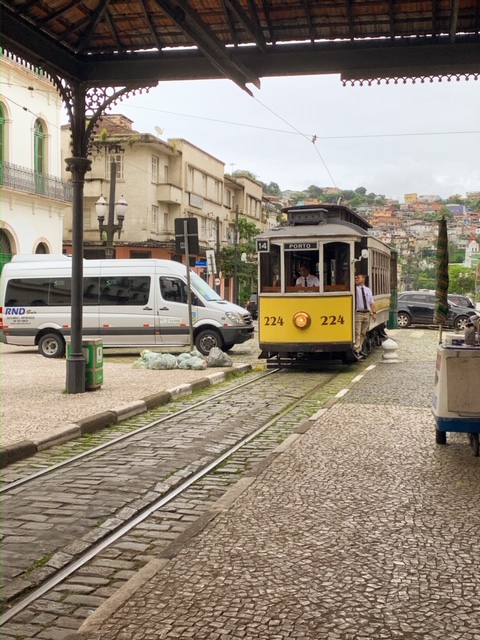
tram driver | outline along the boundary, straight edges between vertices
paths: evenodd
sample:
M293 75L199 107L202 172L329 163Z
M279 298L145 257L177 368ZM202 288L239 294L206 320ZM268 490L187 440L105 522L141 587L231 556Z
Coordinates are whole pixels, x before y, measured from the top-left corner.
M307 264L302 264L299 269L300 276L297 278L296 283L297 286L306 287L319 287L319 279L315 276L310 273L310 266Z

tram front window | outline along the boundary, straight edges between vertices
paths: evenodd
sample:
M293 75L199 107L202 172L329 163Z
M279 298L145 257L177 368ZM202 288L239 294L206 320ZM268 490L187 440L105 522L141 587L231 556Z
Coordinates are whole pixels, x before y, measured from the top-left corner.
M337 242L325 243L323 254L324 258L323 263L323 283L324 291L350 290L350 248L347 243Z
M319 291L319 273L318 269L319 263L319 253L317 248L316 250L300 251L297 250L285 251L285 266L286 288L286 292Z
M270 253L260 253L260 292L281 292L280 271L280 246L276 245L271 245L270 249Z

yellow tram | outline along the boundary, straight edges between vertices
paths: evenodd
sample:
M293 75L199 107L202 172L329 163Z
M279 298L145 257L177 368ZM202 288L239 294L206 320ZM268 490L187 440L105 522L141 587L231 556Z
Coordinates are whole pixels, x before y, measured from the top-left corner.
M284 363L302 359L341 359L346 362L353 360L353 347L355 336L355 274L365 273L367 286L372 289L377 313L376 318L371 317L364 350L368 351L381 344L389 317L391 290L396 284L396 253L387 245L371 235L369 223L347 206L327 204L288 207L282 210L287 217L284 223L258 236L256 242L259 256L258 321L261 358L274 358ZM307 273L305 266L313 277L299 283L301 276Z

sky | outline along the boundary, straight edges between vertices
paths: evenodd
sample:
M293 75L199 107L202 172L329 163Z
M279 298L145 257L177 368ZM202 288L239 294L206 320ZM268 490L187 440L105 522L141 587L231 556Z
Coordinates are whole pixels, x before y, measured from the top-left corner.
M146 94L130 97L117 104L110 113L122 113L133 121L133 128L139 132L157 135L163 139L183 138L225 163L225 171L248 170L264 183L276 182L282 190L302 191L312 185L345 189L364 187L367 191L403 201L404 194L415 192L421 195L438 195L443 198L480 190L480 82L472 80L414 83L365 86L343 86L338 75L263 78L261 89L252 88L253 98L229 80L163 82Z

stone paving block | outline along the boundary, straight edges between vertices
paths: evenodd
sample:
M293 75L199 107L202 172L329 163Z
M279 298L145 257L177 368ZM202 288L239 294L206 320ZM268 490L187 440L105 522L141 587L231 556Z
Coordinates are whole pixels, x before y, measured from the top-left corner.
M66 597L65 602L70 604L74 604L84 606L91 606L96 607L101 605L104 601L104 599L97 596L93 596L80 594L73 594Z

